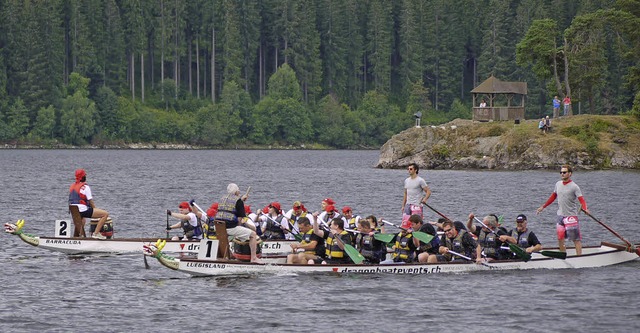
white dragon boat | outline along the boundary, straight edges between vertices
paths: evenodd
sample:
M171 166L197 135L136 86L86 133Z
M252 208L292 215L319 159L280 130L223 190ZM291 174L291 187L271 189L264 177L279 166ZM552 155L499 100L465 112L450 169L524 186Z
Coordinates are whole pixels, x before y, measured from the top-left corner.
M515 260L497 261L480 265L472 261L468 261L430 264L424 263L377 265L334 264L322 265L307 265L265 262L257 263L242 262L230 260L217 260L213 249L217 249L217 240L202 240L208 244L202 246L197 259L178 259L163 253L163 248L170 243L160 240L153 244L147 244L142 248L145 255L155 257L163 266L195 276L212 276L241 275L267 273L337 273L378 274L382 273L416 275L425 274L458 273L478 271L499 270L558 269L571 269L601 267L633 261L639 257L638 253L627 246L604 242L599 246L584 247L582 255L575 255L575 249L568 249L566 259L554 258L535 253L528 261ZM203 249L209 249L207 254Z
M4 224L5 232L18 236L22 241L33 246L53 251L69 254L92 254L109 253L113 254L130 253L138 253L144 244L154 243L159 238L112 238L103 240L81 237L48 237L31 235L22 231L25 223L24 220L20 220L14 224L10 223ZM162 238L166 241L165 252L183 255L194 255L198 254L200 247L200 240L172 240L168 238ZM286 240L272 241L265 241L260 244L262 255L269 256L276 256L288 253L291 249L289 245L294 241Z

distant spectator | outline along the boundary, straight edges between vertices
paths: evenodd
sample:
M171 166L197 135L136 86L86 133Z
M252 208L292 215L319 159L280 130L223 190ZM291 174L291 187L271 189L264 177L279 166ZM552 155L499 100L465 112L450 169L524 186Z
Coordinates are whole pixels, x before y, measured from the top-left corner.
M545 120L545 124L544 129L545 133L549 132L551 130L551 126L550 117L548 116L546 116Z
M563 100L564 109L563 112L563 116L568 116L571 106L571 100L569 96L567 95Z
M558 97L559 96L554 96L553 103L553 118L557 118L559 115L559 111L561 103Z
M482 99L481 103L480 103L479 107L484 108L487 106L485 99Z
M546 133L545 126L545 118L541 118L541 120L539 122L539 126L538 126L540 130L542 133Z

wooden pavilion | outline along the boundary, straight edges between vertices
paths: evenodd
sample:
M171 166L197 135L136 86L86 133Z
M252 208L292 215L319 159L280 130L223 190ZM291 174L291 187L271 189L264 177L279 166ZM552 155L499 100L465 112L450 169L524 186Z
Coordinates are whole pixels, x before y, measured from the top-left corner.
M473 102L472 119L478 121L497 121L514 120L517 122L524 120L525 110L525 98L527 94L527 82L509 82L501 81L492 75L486 80L472 90ZM484 107L479 106L483 100L487 105Z

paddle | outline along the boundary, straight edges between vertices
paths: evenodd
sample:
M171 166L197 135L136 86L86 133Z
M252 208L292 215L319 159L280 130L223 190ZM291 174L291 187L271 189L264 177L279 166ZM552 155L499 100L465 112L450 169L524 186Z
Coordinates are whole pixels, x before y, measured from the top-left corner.
M413 236L424 243L429 243L434 237L435 236L419 231L412 231ZM385 220L381 220L383 223L394 226L399 229L404 230L408 230L402 227L392 223ZM390 234L394 236L396 235Z
M634 252L632 249L635 249L635 252L638 256L640 256L640 247L636 248L633 244L624 238L611 228L610 227L599 220L591 214L585 210L581 208L581 212L582 211L588 216L598 223L617 237L627 244L627 251L630 252Z
M345 253L348 255L355 264L361 264L364 260L365 259L359 251L352 246L343 242L342 239L340 239L339 235L334 234L333 238L343 245Z
M476 261L469 257L456 252L451 250L450 250L447 252L462 258L466 260L475 262ZM483 265L492 269L494 268L496 268L483 262L481 262L479 263Z
M538 253L544 256L550 257L556 259L560 259L564 260L567 256L566 252L557 251L544 250L537 252L532 252L534 253ZM531 255L525 250L514 244L509 244L509 248L505 247L500 247L503 249L508 249L515 253L517 255L519 254L515 251L521 251L525 253L529 258L529 259L523 261L528 261L531 257Z
M373 236L376 240L386 243L388 243L392 241L395 236L395 234L387 234L379 233L375 232ZM353 233L354 233L367 234L357 230L347 229L344 230Z
M429 205L430 204L424 203L425 207L426 206L433 211L445 219L452 222L454 221L450 219L446 216L434 208Z
M296 231L296 233L294 233L290 231L294 237L297 241L301 241L303 239L302 235L300 235L299 231L294 229L294 230L291 231ZM282 227L282 224L281 224L269 216L269 214L262 214L265 216L275 224L279 227ZM285 216L284 218L286 218Z

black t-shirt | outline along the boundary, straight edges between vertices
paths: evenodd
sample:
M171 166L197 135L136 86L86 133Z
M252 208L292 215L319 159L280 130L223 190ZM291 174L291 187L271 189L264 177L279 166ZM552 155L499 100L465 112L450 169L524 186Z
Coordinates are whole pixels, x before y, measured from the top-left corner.
M237 215L239 223L242 218L246 217L246 213L244 207L244 202L242 199L238 199L235 206L236 213L236 217Z
M324 238L319 236L314 233L313 232L310 236L310 242L316 241L317 243L315 249L315 254L320 257L325 257L325 242Z
M531 247L539 244L541 244L536 235L531 231L528 236L527 241ZM515 238L517 243L518 243L518 237L523 233L517 232L517 230L513 230L508 234L513 234L514 231L516 232L516 236L513 238Z

